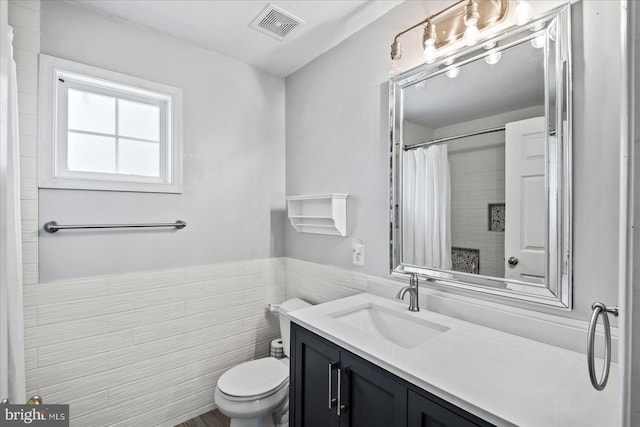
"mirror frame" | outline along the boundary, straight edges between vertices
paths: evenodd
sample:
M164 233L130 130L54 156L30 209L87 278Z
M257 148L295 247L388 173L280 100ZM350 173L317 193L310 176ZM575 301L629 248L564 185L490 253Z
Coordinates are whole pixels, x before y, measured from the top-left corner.
M390 163L391 167L390 216L390 275L405 278L408 273L416 273L434 287L504 303L516 304L523 303L549 306L567 310L572 308L572 190L571 180L572 140L570 5L566 4L553 9L523 25L514 26L479 42L476 46L461 49L431 65L423 64L390 79ZM555 166L546 161L545 184L547 207L546 211L545 284L540 285L508 279L419 266L403 263L402 224L402 155L404 148L402 137L403 113L403 90L421 81L447 72L450 68L463 66L468 63L484 58L490 52L482 47L494 42L503 49L529 41L545 33L544 57L545 102L546 145L547 160L552 146L550 139L555 134L554 155L556 159ZM555 188L550 188L550 176L554 176ZM562 123L558 133L556 123Z

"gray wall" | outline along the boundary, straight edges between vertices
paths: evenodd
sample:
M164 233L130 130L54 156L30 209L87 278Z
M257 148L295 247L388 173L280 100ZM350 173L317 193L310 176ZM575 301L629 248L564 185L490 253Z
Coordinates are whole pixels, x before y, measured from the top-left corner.
M42 1L42 52L47 54L183 88L184 101L184 194L163 194L43 189L39 191L39 224L54 220L61 224L151 222L172 222L180 218L188 223L188 227L180 231L80 231L60 232L53 235L39 231L40 281L43 281L252 259L283 255L282 233L284 200L284 80L233 59L127 23L100 15L86 8L59 1Z
M348 238L296 233L291 227L286 227L285 254L290 257L362 271L375 276L386 277L389 271L388 229L389 215L389 189L388 96L389 46L395 33L414 24L417 18L428 15L427 2L406 2L290 76L286 80L286 195L328 192L348 192ZM544 311L585 320L590 312L590 304L598 299L611 304L617 302L618 204L619 67L619 3L607 1L589 1L573 5L573 24L574 180L574 311L568 312L539 308ZM351 262L351 242L353 238L361 239L365 246L365 267L354 267ZM404 43L405 53L412 48L410 43Z

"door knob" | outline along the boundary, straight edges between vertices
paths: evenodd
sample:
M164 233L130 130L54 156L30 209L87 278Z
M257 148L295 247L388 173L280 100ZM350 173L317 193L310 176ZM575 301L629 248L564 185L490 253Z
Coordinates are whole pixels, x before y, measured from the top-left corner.
M517 265L519 261L517 257L511 256L507 261L509 265L513 265L513 266Z

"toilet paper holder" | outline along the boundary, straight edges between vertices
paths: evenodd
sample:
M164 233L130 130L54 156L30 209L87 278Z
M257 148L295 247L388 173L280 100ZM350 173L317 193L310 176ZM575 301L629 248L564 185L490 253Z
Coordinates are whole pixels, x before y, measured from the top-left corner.
M280 304L268 304L266 307L266 311L269 312L279 312L280 310Z

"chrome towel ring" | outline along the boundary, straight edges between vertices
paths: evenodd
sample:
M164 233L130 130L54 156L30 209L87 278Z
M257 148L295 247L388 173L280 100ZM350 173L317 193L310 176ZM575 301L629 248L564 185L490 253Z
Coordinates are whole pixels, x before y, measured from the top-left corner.
M608 312L617 317L619 313L619 306L609 307L602 303L597 302L592 305L593 311L590 322L587 343L587 358L589 374L591 382L594 388L599 391L604 389L608 380L611 362L611 333ZM598 318L602 314L605 338L605 359L602 376L598 381L595 370L595 334Z

